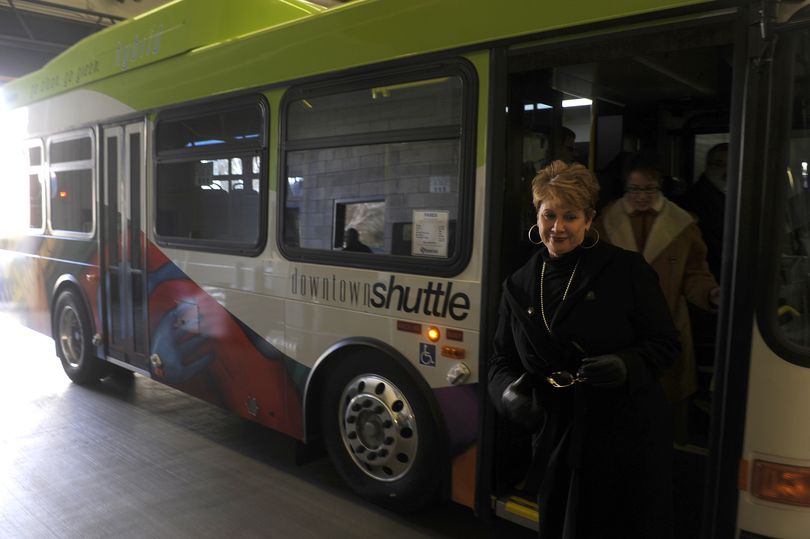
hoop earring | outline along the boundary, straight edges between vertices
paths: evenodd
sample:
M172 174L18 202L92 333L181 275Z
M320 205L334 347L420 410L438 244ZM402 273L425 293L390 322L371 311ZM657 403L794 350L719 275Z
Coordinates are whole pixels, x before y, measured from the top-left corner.
M583 250L584 249L590 249L597 245L600 239L600 235L598 230L594 228L594 230L596 234L596 238L593 243L589 246L585 247L587 246L582 245Z
M539 235L539 228L537 224L535 224L529 229L528 234L528 238L531 243L535 245L540 245L543 243L542 240L535 242L532 238L532 237L531 233L534 228L538 228L538 237Z

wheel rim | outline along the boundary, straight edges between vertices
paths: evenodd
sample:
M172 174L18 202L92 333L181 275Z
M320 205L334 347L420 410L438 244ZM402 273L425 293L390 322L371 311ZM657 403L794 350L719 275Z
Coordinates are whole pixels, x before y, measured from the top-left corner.
M59 320L59 341L63 357L70 367L75 368L79 367L83 355L84 341L81 325L77 313L73 307L68 305L62 310Z
M349 382L342 393L339 420L341 436L347 451L359 469L372 478L382 481L394 481L406 475L412 466L418 449L418 435L416 419L412 407L401 390L387 379L371 374L363 374Z

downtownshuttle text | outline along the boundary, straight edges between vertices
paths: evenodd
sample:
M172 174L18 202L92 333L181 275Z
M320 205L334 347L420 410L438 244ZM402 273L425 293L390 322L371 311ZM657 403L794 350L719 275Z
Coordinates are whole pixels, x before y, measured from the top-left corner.
M471 303L469 296L463 292L453 292L453 282L428 280L422 287L398 284L395 275L391 275L387 281L371 283L339 278L335 275L327 276L306 275L295 268L291 275L291 293L295 296L308 299L326 301L350 305L405 312L443 318L449 317L460 322L468 317Z

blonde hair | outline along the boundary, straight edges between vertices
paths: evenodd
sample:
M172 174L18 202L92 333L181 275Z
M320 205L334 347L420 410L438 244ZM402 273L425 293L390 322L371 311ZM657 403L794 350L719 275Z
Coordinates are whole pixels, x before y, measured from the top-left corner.
M600 187L596 178L589 169L578 163L568 164L557 159L538 173L532 181L532 193L534 206L538 210L543 202L547 200L557 200L575 208L582 209L588 217L593 217Z

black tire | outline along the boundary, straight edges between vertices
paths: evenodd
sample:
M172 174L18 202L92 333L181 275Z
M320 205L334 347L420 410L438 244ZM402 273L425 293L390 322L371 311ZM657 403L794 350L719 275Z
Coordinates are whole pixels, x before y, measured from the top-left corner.
M88 315L81 300L73 290L66 290L60 294L55 304L53 315L53 328L57 352L67 376L74 382L81 385L86 385L98 382L105 374L104 363L95 356L91 340L92 326Z
M382 352L362 348L337 359L328 373L321 401L320 420L325 446L338 471L353 490L364 498L398 512L413 512L438 498L448 473L448 460L442 440L439 424L423 392L404 368ZM364 428L352 429L362 424ZM354 414L355 420L347 419Z

